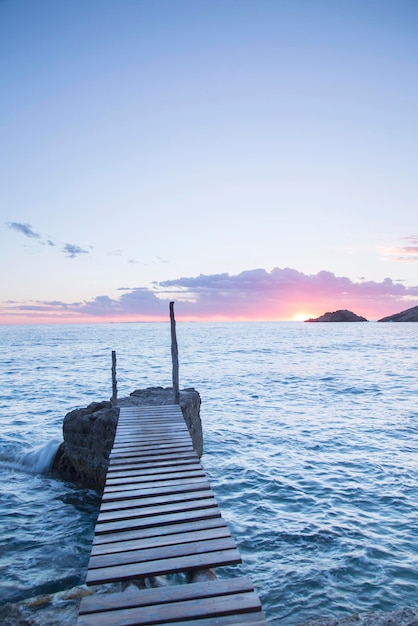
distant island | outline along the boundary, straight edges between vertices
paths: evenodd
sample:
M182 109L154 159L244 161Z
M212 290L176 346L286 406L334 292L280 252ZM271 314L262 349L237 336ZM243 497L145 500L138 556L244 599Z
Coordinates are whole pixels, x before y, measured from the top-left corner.
M377 322L418 322L418 306L410 308L399 313L384 317Z
M367 322L368 320L362 316L360 316L348 310L336 310L338 311L328 312L316 318L311 318L303 321L308 322ZM379 322L418 322L418 305L395 314L376 320Z
M319 317L317 318L310 318L304 322L367 322L367 319L352 312L348 310L338 310L333 312L327 312Z

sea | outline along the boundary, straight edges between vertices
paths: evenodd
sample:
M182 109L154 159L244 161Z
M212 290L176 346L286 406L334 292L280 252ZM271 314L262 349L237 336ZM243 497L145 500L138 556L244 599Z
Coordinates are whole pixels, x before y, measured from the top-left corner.
M195 388L200 394L205 449L202 461L221 510L242 555L243 565L219 569L219 577L247 574L253 581L270 624L294 626L314 618L347 616L353 613L418 606L418 324L410 323L177 323L181 388ZM43 594L56 594L83 584L100 500L97 493L60 480L50 473L51 461L62 438L62 422L67 411L112 397L111 351L117 351L118 396L127 396L136 389L171 386L171 345L169 322L116 324L0 326L0 605L15 604Z

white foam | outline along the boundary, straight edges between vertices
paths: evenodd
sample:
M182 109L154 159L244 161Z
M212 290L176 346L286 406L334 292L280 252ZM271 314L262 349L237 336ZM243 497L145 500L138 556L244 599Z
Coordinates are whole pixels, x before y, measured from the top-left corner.
M20 454L16 460L18 464L31 473L45 473L50 470L56 453L61 442L57 439L54 439L43 445L31 449Z

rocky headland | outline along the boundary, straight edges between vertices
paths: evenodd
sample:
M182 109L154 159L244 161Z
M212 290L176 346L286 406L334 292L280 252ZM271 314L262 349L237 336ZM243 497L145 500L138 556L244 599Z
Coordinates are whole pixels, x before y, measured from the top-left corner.
M338 310L333 312L327 312L319 317L317 318L310 318L304 322L367 322L367 319L352 312L348 310Z
M416 306L403 311L396 314L390 315L378 320L378 322L418 322L418 306Z
M65 416L63 424L63 442L60 446L54 459L52 469L61 478L101 492L104 487L108 467L109 457L113 444L119 413L119 407L133 405L162 405L173 404L173 392L172 388L153 387L132 392L129 397L119 399L116 409L109 401L95 402L84 408L73 410ZM199 393L193 389L185 389L180 392L180 406L191 436L195 450L199 457L203 454L203 439L200 415L200 407L201 401Z

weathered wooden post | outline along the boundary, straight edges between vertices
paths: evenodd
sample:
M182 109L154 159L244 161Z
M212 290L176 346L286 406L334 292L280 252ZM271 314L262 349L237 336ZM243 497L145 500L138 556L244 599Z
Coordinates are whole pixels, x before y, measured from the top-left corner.
M179 376L178 348L177 340L176 335L176 327L174 315L174 302L170 302L170 311L171 333L171 343L172 365L172 376L173 384L174 404L180 404Z
M116 368L116 351L112 350L112 396L111 401L112 407L116 407L117 403L117 389Z

